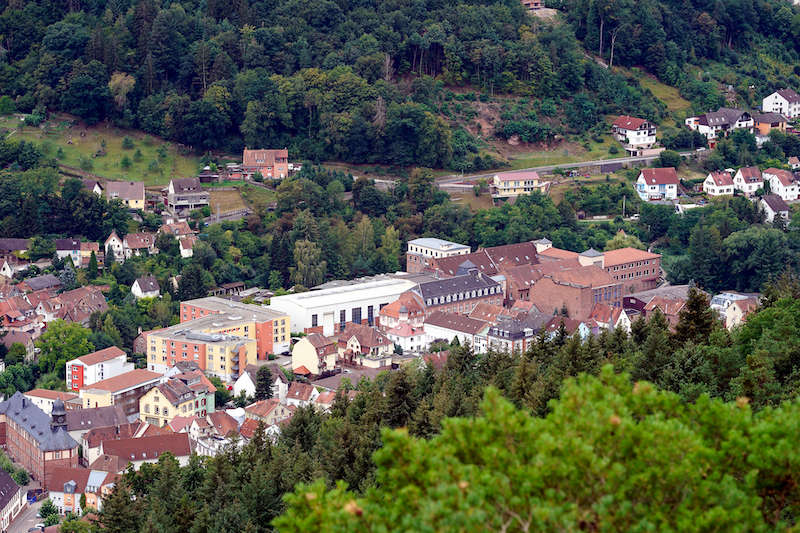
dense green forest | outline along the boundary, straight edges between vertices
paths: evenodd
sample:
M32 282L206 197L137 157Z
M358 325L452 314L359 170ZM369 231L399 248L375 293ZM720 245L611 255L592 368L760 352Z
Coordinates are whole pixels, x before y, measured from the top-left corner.
M780 530L795 523L800 495L797 490L799 460L794 443L798 420L797 342L800 337L800 280L787 274L768 287L763 308L739 329L728 333L714 320L706 297L694 290L673 334L661 313L634 323L630 336L621 329L582 341L561 331L550 342L542 338L523 354L491 353L479 356L460 346L451 346L444 365L411 365L353 385L359 392L350 402L341 394L328 415L307 407L299 409L274 444L258 437L241 450L233 448L212 459L196 459L182 469L169 456L126 475L107 502L99 520L108 532L265 531L308 531L313 526L328 531L381 530L499 530L506 523L509 531L646 528L656 530Z
M458 117L473 116L472 104L500 93L536 98L537 104L510 107L497 130L502 137L518 133L524 140L540 141L568 131L582 133L599 124L604 114L625 112L655 117L663 115L664 106L643 89L587 60L569 27L530 18L517 0L417 1L270 1L199 2L39 0L28 2L0 1L0 93L11 97L16 109L40 116L56 110L74 113L89 123L106 120L183 143L199 151L288 146L293 157L471 169L494 164L481 155L483 143L464 129Z

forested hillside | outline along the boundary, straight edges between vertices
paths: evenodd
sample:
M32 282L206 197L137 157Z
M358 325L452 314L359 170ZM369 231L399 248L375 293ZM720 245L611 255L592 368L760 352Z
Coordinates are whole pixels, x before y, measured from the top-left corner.
M732 86L739 102L748 105L759 104L762 97L777 89L800 86L800 8L787 0L731 0L721 1L699 0L664 0L641 2L633 0L554 0L550 3L564 12L587 50L608 60L612 57L614 65L643 67L667 83L680 88L682 94L700 110L715 109L726 102L716 83Z
M184 143L199 151L212 149L238 152L242 146L289 147L293 157L471 169L494 163L480 158L483 144L461 126L475 114L470 105L500 93L533 97L537 100L505 110L497 130L533 141L547 140L566 132L585 132L600 122L603 114L624 112L659 117L664 107L634 83L611 74L584 56L569 26L546 23L527 15L518 0L400 1L212 1L161 2L154 0L68 1L1 2L0 93L13 97L17 110L38 113L57 110L73 113L91 123L106 120Z

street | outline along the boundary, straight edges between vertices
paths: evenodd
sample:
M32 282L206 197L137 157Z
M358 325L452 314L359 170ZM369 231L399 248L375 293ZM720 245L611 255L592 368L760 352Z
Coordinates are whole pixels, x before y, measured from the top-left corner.
M37 516L39 510L44 500L40 500L29 506L16 518L9 528L9 533L26 533L29 529L34 527L38 523L42 523L42 519Z

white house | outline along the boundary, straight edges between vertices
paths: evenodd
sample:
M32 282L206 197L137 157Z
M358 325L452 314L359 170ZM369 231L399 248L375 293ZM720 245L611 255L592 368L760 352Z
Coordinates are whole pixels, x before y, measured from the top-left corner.
M766 112L772 112L781 114L790 119L800 117L800 95L792 89L783 89L775 92L764 98L762 102L762 110Z
M751 132L753 131L754 121L750 113L742 110L722 107L717 112L709 112L698 116L690 117L685 120L685 125L691 129L700 133L708 139L710 145L713 147L717 139L725 137L732 131L738 129L745 129Z
M769 168L763 171L764 180L769 182L771 192L778 195L786 202L797 200L800 193L800 188L792 173L787 170L773 168Z
M3 531L8 531L11 524L19 515L26 506L27 502L25 495L25 488L18 485L8 473L4 470L0 470L0 528Z
M151 275L147 275L136 279L131 287L132 294L137 298L147 298L158 297L160 294L160 287L155 277Z
M56 254L59 259L71 258L74 265L78 267L81 266L81 243L79 239L73 238L68 238L64 239L55 239Z
M123 240L118 236L115 230L114 229L106 240L104 244L104 249L107 255L110 249L111 253L112 252L116 261L120 262L124 261L125 256L123 244Z
M115 345L108 348L90 353L73 360L66 362L66 383L68 389L77 391L84 387L134 370L134 364L127 362L127 354Z
M649 149L655 145L656 141L656 126L652 123L644 119L627 116L621 116L612 123L612 133L615 139L623 145L629 155L638 155L640 150Z
M310 384L293 381L289 387L286 398L286 404L289 406L302 407L313 403L320 394L316 387Z
M725 196L729 196L733 195L734 189L734 183L729 172L725 171L723 172L716 171L709 173L703 183L703 190L707 195L712 197Z
M144 463L157 463L160 456L167 452L171 453L181 466L187 466L192 452L189 433L170 433L144 437L104 441L101 445L100 456L118 456L123 462L132 464L136 471Z
M395 344L401 347L404 354L417 353L423 350L427 347L425 330L422 327L416 328L406 323L404 323L385 331L387 337Z
M769 194L763 196L760 201L760 205L764 210L767 222L772 222L776 216L788 221L789 215L789 207L781 197L775 194Z
M251 398L255 397L258 366L248 364L241 376L234 382L233 389L234 397L239 396L243 390L247 397ZM288 390L288 381L285 375L276 364L271 364L270 368L272 375L272 386L273 398L278 398L281 402L285 401Z
M77 394L65 392L42 389L34 389L24 393L24 396L48 415L52 412L54 401L59 400L65 403L78 397Z
M289 314L292 332L305 332L316 331L328 336L338 333L348 322L373 325L375 318L383 307L396 300L401 294L417 285L416 281L394 277L386 277L382 279L350 282L346 282L341 285L306 292L272 297L269 308Z
M679 180L677 174L676 169L672 167L666 168L648 168L642 169L636 183L636 190L642 200L646 201L655 200L672 200L677 199Z
M758 190L763 188L764 183L760 169L754 165L750 167L742 167L736 172L733 179L734 189L738 190L748 196L753 196Z
M800 160L797 156L793 156L788 158L788 164L792 170L800 170Z
M489 324L483 321L452 313L444 313L440 311L435 311L426 318L424 329L428 346L435 341L451 342L457 338L460 345L471 347L475 353L485 353L488 349L488 336Z

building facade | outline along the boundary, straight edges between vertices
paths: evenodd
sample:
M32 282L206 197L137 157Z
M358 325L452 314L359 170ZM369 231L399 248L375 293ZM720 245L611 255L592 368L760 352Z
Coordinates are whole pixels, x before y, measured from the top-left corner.
M763 99L762 104L762 111L776 113L792 119L800 117L800 95L792 89L783 89L774 92Z
M91 408L113 406L120 406L128 417L137 413L139 409L139 400L146 392L160 383L163 378L163 374L143 369L136 369L114 377L106 379L80 389L79 394L83 408Z
M193 383L187 383L180 379L174 378L156 386L143 395L139 401L139 418L143 422L164 428L175 416L197 416L204 417L209 413L214 412L214 390L201 381Z
M173 211L178 212L189 211L201 208L209 205L210 194L202 188L201 182L196 178L182 178L172 179L169 184L167 190L167 204Z
M667 168L648 168L642 169L635 185L636 191L643 201L660 200L673 200L677 199L678 193L678 187L680 183L675 168L669 167Z
M544 193L548 190L549 182L541 181L537 172L533 171L515 171L511 172L501 173L494 176L490 186L490 191L494 199L501 199L514 198L523 195L528 195L535 191Z
M264 179L282 179L288 176L289 172L288 153L288 149L247 149L245 148L243 152L242 175L250 180L257 171Z
M738 169L733 178L735 189L740 191L749 197L754 196L757 191L763 188L764 184L760 169L756 166L744 167Z
M714 171L714 172L709 173L703 183L703 190L709 197L732 196L734 192L734 185L733 180L729 172Z
M66 384L68 389L77 391L86 386L129 372L135 368L135 364L127 362L127 354L115 345L74 359L66 363Z
M603 267L611 276L614 280L621 283L624 295L655 288L661 275L661 255L628 247L603 253Z
M419 238L407 242L406 263L406 271L415 273L422 272L427 268L427 260L431 258L448 257L468 254L471 250L469 246L456 243L436 238Z
M621 116L612 123L612 134L616 140L622 144L628 155L634 156L638 154L643 150L652 148L656 142L656 125L644 119L627 116Z

